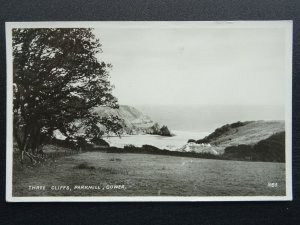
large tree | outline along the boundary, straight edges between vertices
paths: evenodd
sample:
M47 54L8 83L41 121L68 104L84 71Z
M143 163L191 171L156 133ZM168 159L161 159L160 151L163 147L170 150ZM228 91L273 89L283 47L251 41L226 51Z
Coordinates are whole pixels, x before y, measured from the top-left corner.
M18 145L19 150L29 156L33 154L43 142L43 137L53 135L54 130L58 130L68 138L76 138L80 130L84 132L86 136L98 137L102 134L99 128L99 123L105 126L107 131L118 132L121 128L117 117L108 117L104 118L94 113L93 108L100 105L114 108L118 107L117 100L111 92L113 88L108 79L109 77L108 68L112 66L99 60L99 55L102 51L100 42L95 37L91 29L81 28L68 29L64 28L58 29L39 29L28 28L24 29L13 29L12 33L13 41L13 110L14 116L13 127L14 138Z

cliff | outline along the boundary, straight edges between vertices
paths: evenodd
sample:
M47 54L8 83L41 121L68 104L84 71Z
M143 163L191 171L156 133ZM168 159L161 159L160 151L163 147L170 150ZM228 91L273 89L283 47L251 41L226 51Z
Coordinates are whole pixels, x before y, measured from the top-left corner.
M123 129L123 133L132 135L135 134L156 134L163 135L163 133L157 133L155 129L161 126L153 121L152 121L150 117L144 114L135 108L131 106L125 105L120 105L119 109L114 109L107 107L100 106L100 107L95 108L95 112L102 116L107 116L112 115L117 116L122 120L121 124ZM158 129L165 128L165 126L162 126L162 127Z

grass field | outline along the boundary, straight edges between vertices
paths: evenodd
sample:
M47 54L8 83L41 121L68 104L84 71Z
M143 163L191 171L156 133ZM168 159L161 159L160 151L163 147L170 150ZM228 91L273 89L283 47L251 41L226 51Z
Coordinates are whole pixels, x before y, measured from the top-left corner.
M280 196L285 195L285 163L230 161L169 156L140 154L111 153L93 152L87 152L85 153L63 157L57 159L34 167L26 167L22 168L15 166L13 172L13 196L156 196L160 195L165 196ZM45 190L30 190L29 186L45 186ZM75 187L88 186L97 186L93 190L86 187L80 188ZM277 187L270 187L267 183L277 183ZM82 168L78 165L84 165Z

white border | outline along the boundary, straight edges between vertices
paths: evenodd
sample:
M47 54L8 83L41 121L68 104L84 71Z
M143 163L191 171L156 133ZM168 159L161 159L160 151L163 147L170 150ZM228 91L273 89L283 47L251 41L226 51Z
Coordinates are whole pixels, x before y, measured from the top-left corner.
M99 22L93 21L91 22L6 22L6 45L7 67L7 114L6 146L7 150L6 165L6 201L11 202L144 202L142 201L153 202L161 201L168 202L181 201L185 202L204 201L285 201L293 199L292 194L292 45L293 21L238 21L200 22L192 21L182 22L184 21L168 22L163 21L151 22L142 21L136 22L131 21L123 22ZM125 29L136 28L208 28L280 28L285 29L286 45L286 95L285 118L286 140L286 196L217 196L203 197L195 196L191 197L175 196L162 196L156 197L144 196L122 197L109 196L101 197L97 196L85 197L70 196L62 197L53 196L49 197L12 197L12 177L13 153L11 150L13 147L13 131L12 126L13 122L12 113L13 109L12 100L13 93L12 84L13 71L12 58L12 28L51 28L71 28L82 27L105 28L123 28Z

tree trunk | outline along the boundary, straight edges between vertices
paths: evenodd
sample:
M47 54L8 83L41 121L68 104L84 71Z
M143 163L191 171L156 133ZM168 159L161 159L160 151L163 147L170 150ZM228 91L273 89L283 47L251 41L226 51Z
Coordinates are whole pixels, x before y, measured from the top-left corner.
M36 123L29 128L27 126L23 129L19 129L16 125L14 125L13 130L13 134L18 145L19 150L21 155L20 160L23 165L24 162L24 157L27 156L33 164L35 164L39 161L36 159L40 158L36 155L35 154L40 144L40 130Z

